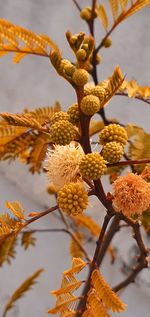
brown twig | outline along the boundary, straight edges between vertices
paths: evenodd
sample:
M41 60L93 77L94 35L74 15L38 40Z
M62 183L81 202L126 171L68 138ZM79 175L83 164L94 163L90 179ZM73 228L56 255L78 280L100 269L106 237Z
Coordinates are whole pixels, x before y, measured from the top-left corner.
M145 260L143 261L141 261L132 271L127 278L126 278L120 283L114 287L113 286L113 291L116 292L117 292L128 286L130 284L134 282L137 275L142 269L147 267L147 261Z
M26 220L26 221L24 225L23 224L23 228L27 226L37 220L44 216L45 216L54 211L58 209L58 208L57 204L56 206L49 208L46 210L42 212L39 212L37 216L36 214L36 216L31 218L32 219Z
M82 9L81 8L76 0L72 0L79 11L81 12Z
M107 163L107 167L120 166L130 165L145 164L150 163L150 157L149 159L145 159L133 160L128 159L127 161L122 161L115 163Z
M114 95L116 96L123 96L127 97L131 99L136 99L140 101L144 102L150 105L150 100L149 99L145 99L139 96L135 96L132 98L129 97L127 93L121 92L119 92Z

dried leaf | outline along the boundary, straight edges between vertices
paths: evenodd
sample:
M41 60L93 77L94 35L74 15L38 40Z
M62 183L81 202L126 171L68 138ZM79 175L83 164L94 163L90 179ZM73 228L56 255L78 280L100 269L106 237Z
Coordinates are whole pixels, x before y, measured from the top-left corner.
M0 266L2 266L4 262L7 262L9 264L11 263L11 259L15 258L15 249L17 242L17 240L15 236L13 235L14 236L9 236L4 239L0 240Z
M31 164L30 170L32 173L39 172L41 172L40 171L42 167L42 163L46 155L48 145L50 142L50 137L48 135L41 133L36 139L31 152L28 159L28 163Z
M99 3L96 7L96 11L97 15L100 20L102 24L105 29L106 31L108 27L108 19L106 11L104 5L100 4Z
M93 287L95 291L97 297L104 302L105 305L114 312L119 312L124 311L126 306L112 290L108 284L106 282L98 270L93 270L91 278Z
M20 219L24 219L24 209L22 205L17 201L12 202L12 203L8 201L6 202L6 206L9 210L10 209L14 216Z
M110 7L111 7L112 14L114 21L116 19L118 15L119 5L119 1L117 0L109 0Z
M96 295L97 295L95 291L93 290L88 296L87 302L90 307L91 308L87 310L92 313L93 317L107 317L107 311L102 302Z
M80 258L73 258L72 261L72 268L68 270L64 271L65 276L66 275L71 274L77 274L88 264Z
M36 238L34 237L32 232L26 232L22 233L21 245L23 246L26 251L29 247L29 246L33 245L31 246L35 246Z
M32 54L36 55L49 57L50 51L52 48L57 51L59 52L59 50L56 44L46 35L42 35L34 33L33 32L16 25L4 19L0 19L0 56L3 56L9 52L16 53L13 59L14 63L19 63L22 58L28 54Z
M16 126L29 127L27 128L41 129L42 127L39 122L35 119L33 119L30 115L26 114L16 114L4 113L0 113L0 115L9 125Z
M130 124L126 126L127 133L130 138L131 138L131 142L129 144L128 155L130 159L135 160L146 158L150 158L150 134L145 132L142 128ZM149 164L134 165L134 169L139 172L143 172L142 171L146 166L150 166L150 164Z
M106 81L105 88L107 91L106 97L101 105L102 108L113 96L118 91L122 84L124 80L124 79L120 70L118 66L117 66L114 71L110 78Z
M15 302L23 296L24 296L24 293L31 289L31 285L32 287L35 283L36 285L36 280L43 271L43 269L38 269L34 274L29 277L17 288L8 301L4 310L2 317L5 317L7 313L13 306Z
M72 257L74 257L78 258L78 257L82 259L84 257L84 253L83 252L79 246L73 238L71 238L70 247L70 253ZM81 232L77 231L78 232L74 232L74 235L76 238L80 243L82 246L84 239L83 234Z

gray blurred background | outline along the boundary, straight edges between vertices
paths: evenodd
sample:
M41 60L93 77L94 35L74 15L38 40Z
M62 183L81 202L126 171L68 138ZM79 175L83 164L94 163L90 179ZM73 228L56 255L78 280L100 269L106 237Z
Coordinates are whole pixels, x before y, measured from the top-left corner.
M49 290L58 288L60 284L61 272L70 266L70 256L68 252L69 239L63 234L39 234L36 248L30 248L26 253L19 244L16 257L11 266L6 264L0 270L0 312L1 312L10 294L26 277L34 272L37 268L44 267L45 271L41 276L40 281L26 297L16 304L14 309L7 314L11 317L23 317L27 316L38 317L46 316L47 309L53 306L54 300L49 294ZM20 112L26 107L32 108L54 104L55 100L59 100L64 110L76 100L74 92L63 79L57 76L48 59L34 56L26 56L19 65L13 65L10 55L0 59L0 111ZM61 48L64 58L73 58L65 38L65 32L69 29L73 34L82 31L88 31L84 22L79 20L79 14L72 0L0 0L0 16L33 31L49 35ZM140 85L150 85L150 7L147 7L120 25L112 35L113 47L101 51L103 60L98 71L99 80L107 78L113 71L116 65L119 65L123 73L129 79L137 79ZM10 164L2 162L0 166L0 208L1 212L5 211L5 200L19 200L24 206L27 211L34 211L43 210L47 206L53 206L53 201L45 192L47 181L45 175L29 175L27 167L16 162ZM150 107L146 104L123 97L114 97L110 104L106 107L106 113L108 117L116 117L123 123L129 122L138 124L150 132L149 118L150 112ZM122 298L128 305L128 311L119 315L128 317L139 316L149 317L150 307L150 274L144 272L138 280L138 286L132 285L122 293ZM122 278L120 271L122 261L126 261L129 257L131 249L130 236L126 240L126 230L121 235L118 234L113 244L120 247L119 259L114 267L109 264L109 257L104 261L103 270L105 277L114 285L116 281ZM54 216L47 216L37 224L37 228L46 227L57 228L61 225ZM98 43L103 33L99 20L96 24L97 30L96 34ZM96 201L91 201L91 212L96 212ZM78 1L82 7L89 5L91 1ZM93 246L91 246L91 254L93 251ZM102 2L106 4L108 0Z

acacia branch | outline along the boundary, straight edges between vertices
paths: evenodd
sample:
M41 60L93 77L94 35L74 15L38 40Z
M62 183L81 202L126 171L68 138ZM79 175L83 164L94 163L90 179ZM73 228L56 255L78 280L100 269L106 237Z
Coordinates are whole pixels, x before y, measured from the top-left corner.
M113 286L113 291L116 292L117 292L128 286L130 284L134 282L136 277L138 274L142 269L147 267L147 261L145 260L143 261L141 261L132 271L127 278L126 278L120 283L114 287Z
M107 163L107 167L120 166L130 165L145 164L150 163L150 158L146 159L132 160L128 159L127 161L122 161L115 163Z
M79 11L80 13L82 10L77 1L76 0L72 0Z
M27 226L37 220L44 216L45 216L54 211L58 209L58 208L57 204L56 206L49 208L46 210L42 212L39 212L38 215L35 216L28 220L26 220L25 225L24 223L23 228Z
M150 100L149 99L145 99L139 96L134 96L132 99L136 99L144 102L150 105ZM123 96L127 97L131 99L131 97L128 96L128 93L120 92L119 92L114 95L116 96Z

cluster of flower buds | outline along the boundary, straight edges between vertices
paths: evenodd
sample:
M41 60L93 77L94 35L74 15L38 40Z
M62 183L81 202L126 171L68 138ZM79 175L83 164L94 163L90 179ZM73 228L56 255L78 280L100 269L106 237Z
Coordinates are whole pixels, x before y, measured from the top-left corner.
M101 154L107 162L111 163L115 163L119 161L122 157L124 153L124 147L126 144L128 139L126 131L124 128L117 124L111 124L107 126L99 133L100 142L103 146L101 153Z

